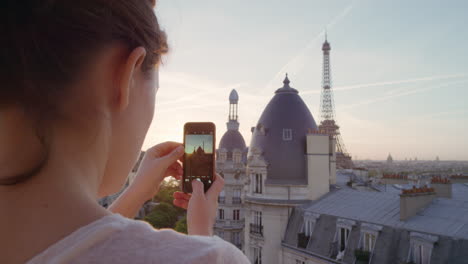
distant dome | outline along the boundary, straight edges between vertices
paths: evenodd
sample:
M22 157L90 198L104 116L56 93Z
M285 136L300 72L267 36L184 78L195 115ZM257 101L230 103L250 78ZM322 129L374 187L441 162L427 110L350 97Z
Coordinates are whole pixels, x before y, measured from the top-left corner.
M230 94L229 96L229 100L231 104L233 103L237 103L239 99L239 97L237 91L234 89L233 89Z
M248 156L252 155L251 151L256 148L260 148L263 152L263 156L268 164L266 183L289 184L307 184L306 141L306 135L309 130L317 130L317 125L312 115L304 102L298 94L297 90L289 86L290 80L286 77L283 82L284 86L276 91L274 96L266 107L261 116L253 133ZM292 137L288 140L289 131Z
M244 139L238 130L227 130L221 139L219 146L219 149L225 148L228 152L232 152L234 149L238 149L242 151L243 152L246 148L245 140Z

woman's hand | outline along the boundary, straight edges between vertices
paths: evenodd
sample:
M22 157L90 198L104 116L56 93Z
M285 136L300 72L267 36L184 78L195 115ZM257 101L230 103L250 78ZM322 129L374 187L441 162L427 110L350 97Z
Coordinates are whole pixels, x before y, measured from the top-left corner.
M138 172L130 186L113 202L109 209L111 211L122 215L129 218L134 218L138 211L146 201L152 199L159 189L161 183L165 177L170 176L180 179L183 173L182 167L179 161L184 151L182 144L174 142L165 142L148 149L140 165Z
M224 179L217 174L214 182L206 193L204 193L204 187L202 182L196 180L192 181L193 194L188 194L181 192L174 192L174 205L187 209L187 215L188 235L197 235L212 236L214 223L216 216L216 211L218 207L218 197L224 186Z
M151 199L156 195L163 180L168 176L172 176L180 180L183 174L183 170L179 160L182 156L184 152L184 148L181 143L171 142L164 142L153 147L147 150L136 175L132 183L132 188L136 188L146 201Z

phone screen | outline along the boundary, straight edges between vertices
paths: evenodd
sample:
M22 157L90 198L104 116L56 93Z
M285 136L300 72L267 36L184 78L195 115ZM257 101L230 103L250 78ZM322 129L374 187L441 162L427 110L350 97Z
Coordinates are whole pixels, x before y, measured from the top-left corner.
M214 139L213 131L187 131L184 137L185 146L184 161L184 191L188 192L192 192L191 181L198 178L202 181L206 192L211 185L213 180L213 176L214 146L213 147Z

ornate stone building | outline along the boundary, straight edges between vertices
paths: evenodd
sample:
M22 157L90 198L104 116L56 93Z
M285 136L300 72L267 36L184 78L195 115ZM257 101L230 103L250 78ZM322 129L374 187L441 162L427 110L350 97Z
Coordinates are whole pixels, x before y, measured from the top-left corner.
M296 207L317 199L327 193L330 185L335 183L336 156L334 142L328 135L318 134L316 122L306 105L298 94L297 90L291 87L287 75L283 87L276 90L275 94L263 112L256 126L252 128L252 138L248 153L247 166L247 172L248 180L246 185L245 208L246 227L245 232L245 253L253 263L282 263L283 256L282 243L290 215Z
M243 201L243 189L245 181L245 165L247 149L243 138L239 131L238 112L237 114L239 97L236 90L232 90L229 97L229 116L227 124L227 130L221 139L217 153L217 159L216 164L217 172L225 179L225 186L219 197L219 207L215 227L215 234L243 250L244 240L244 213L242 205Z

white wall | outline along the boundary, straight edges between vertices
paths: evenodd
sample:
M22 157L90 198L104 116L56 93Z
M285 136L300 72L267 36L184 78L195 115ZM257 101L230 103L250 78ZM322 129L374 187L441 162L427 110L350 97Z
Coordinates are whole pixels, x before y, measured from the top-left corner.
M251 250L253 245L258 245L262 247L262 263L274 264L277 263L282 263L281 260L283 259L281 242L283 238L288 220L289 216L288 214L293 209L283 206L262 205L249 203L247 206L248 208L246 216L245 248L245 252L249 260L253 260L252 252ZM263 237L259 237L255 235L250 234L250 223L254 223L251 215L253 210L262 211Z
M307 134L307 158L309 191L308 195L308 199L315 200L319 198L325 194L329 192L330 176L330 144L328 135L314 134Z

